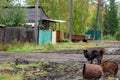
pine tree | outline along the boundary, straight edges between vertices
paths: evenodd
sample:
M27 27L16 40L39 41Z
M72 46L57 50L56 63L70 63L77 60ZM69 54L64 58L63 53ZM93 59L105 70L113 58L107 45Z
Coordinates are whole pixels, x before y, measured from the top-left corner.
M115 2L115 0L110 0L110 4L109 4L107 8L106 6L106 13L104 21L104 25L105 29L104 28L104 32L107 36L107 34L114 35L118 28L118 23L117 10L117 6Z

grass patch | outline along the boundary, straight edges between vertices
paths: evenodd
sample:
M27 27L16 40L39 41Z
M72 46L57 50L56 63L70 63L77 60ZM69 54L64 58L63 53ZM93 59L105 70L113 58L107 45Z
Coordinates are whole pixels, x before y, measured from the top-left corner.
M31 68L36 67L40 65L40 63L32 63L30 64L20 64L15 66L16 68L21 69L23 70L27 68Z
M46 62L42 62L27 64L22 64L16 65L13 63L1 63L0 66L1 71L2 70L7 69L7 73L6 71L4 71L1 73L0 74L0 80L26 80L26 78L31 77L37 76L48 75L51 73L56 73L57 72L58 73L60 71L64 71L64 69L65 69L69 66L65 66L64 64L53 63L55 62L44 61ZM11 69L11 68L14 69L14 71L12 73L8 71L12 70ZM12 66L10 65L13 64ZM11 67L9 68L7 67Z
M38 46L33 43L25 42L27 43L16 42L15 43L3 45L0 45L0 51L14 52L31 52L36 48L34 47Z
M1 64L0 65L0 70L14 70L14 63L3 63Z
M67 42L69 43L57 43L55 46L55 50L75 50L87 48L98 47L104 47L108 45L103 45L90 42L90 43L79 42L75 43L71 43Z
M93 42L85 43L80 41L80 42L75 43L69 42L63 42L54 44L54 45L50 43L42 45L37 45L33 43L27 43L29 42L24 43L18 42L12 43L12 44L0 45L0 51L15 52L47 52L52 51L67 50L75 50L87 48L98 47L105 47L110 45L108 45L97 43L91 43Z
M24 80L21 74L15 74L13 75L5 73L6 74L0 74L0 80Z
M33 78L37 76L38 76L41 78L38 80L49 79L49 77L54 78L56 78L63 75L64 74L68 73L68 75L70 74L78 76L82 76L82 71L81 73L82 68L82 64L80 63L72 63L70 64L58 63L46 61L42 62L40 62L28 64L22 64L16 65L13 63L1 63L0 66L2 67L9 66L15 70L11 73L10 74L9 69L6 73L6 71L0 72L0 80L29 80L29 78ZM114 77L109 76L108 78L105 78L105 80L114 80ZM4 71L4 68L1 68L1 70L3 69ZM48 76L46 77L43 76Z

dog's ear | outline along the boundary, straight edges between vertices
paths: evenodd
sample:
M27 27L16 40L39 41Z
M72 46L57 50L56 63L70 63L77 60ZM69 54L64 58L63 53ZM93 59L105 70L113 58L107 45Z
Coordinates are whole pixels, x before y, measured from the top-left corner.
M82 53L85 53L89 51L86 49L82 51L84 52Z

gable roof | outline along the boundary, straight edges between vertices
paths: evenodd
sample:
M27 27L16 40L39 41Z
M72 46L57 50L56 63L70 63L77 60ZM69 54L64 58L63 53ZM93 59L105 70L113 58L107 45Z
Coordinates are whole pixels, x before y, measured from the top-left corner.
M35 17L36 11L35 7L27 7L25 10L25 12L26 18L25 18L27 22L35 22ZM47 19L49 19L48 15L46 14L42 7L38 7L38 20Z

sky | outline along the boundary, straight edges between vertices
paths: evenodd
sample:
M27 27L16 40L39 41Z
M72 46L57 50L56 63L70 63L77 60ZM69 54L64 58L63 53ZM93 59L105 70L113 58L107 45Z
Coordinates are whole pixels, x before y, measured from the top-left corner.
M116 0L116 1L120 1L120 0Z
M25 5L25 1L27 0L18 0L18 2L17 2L14 0L16 3L15 4L19 3L20 1L21 5L25 6L23 5Z
M21 4L25 4L25 1L24 3L25 0L21 0Z

